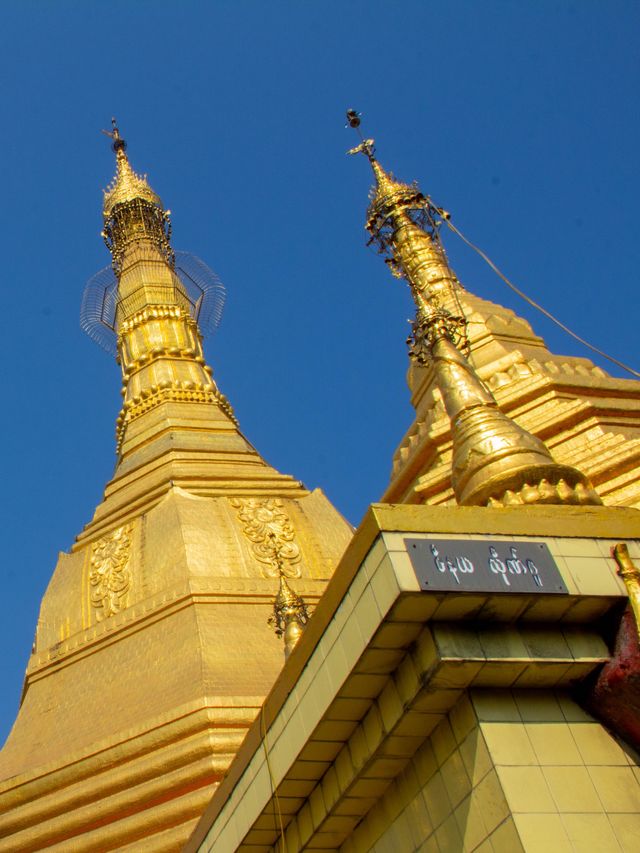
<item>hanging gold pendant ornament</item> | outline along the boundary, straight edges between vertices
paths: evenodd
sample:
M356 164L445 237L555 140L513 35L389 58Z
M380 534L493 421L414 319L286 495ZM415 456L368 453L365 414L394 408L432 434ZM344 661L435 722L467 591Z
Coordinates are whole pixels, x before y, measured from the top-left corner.
M275 628L275 632L278 637L284 637L285 655L287 659L301 637L309 617L308 610L304 599L293 591L282 574L280 578L279 589L274 602L273 614L267 620L269 625Z

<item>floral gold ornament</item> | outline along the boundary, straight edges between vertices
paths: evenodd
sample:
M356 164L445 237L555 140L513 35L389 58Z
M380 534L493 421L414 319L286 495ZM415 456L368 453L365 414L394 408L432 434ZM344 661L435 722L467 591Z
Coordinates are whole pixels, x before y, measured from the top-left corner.
M127 605L127 597L131 583L130 573L127 567L130 558L132 525L124 525L93 544L91 554L91 565L89 578L90 586L90 599L99 622L123 610Z
M229 501L238 511L238 517L243 525L243 533L252 544L252 550L255 556L265 567L265 576L270 577L300 577L300 547L295 540L295 531L291 520L283 507L283 502L276 498L234 498Z
M460 285L449 264L439 236L439 224L450 215L435 206L418 188L398 181L384 170L375 156L374 141L361 137L361 143L347 153L366 155L377 181L371 192L365 227L371 235L369 242L377 246L395 275L407 279L416 307L416 319L408 342L410 357L421 365L431 367L451 424L453 443L452 484L458 504L500 506L530 504L602 504L587 477L574 467L556 462L542 441L518 425L500 410L491 392L483 383L467 358L468 348L466 325L458 294ZM359 131L351 116L355 111L347 113L348 125ZM446 305L458 306L453 313Z
M292 522L283 508L282 501L276 498L246 499L234 498L229 501L238 511L238 518L243 524L243 532L252 545L253 552L257 559L265 565L265 576L279 578L279 588L274 603L273 612L267 621L275 630L276 635L284 638L286 658L290 654L302 634L309 617L308 610L303 598L295 593L287 582L287 578L300 577L300 548L295 540L295 532Z

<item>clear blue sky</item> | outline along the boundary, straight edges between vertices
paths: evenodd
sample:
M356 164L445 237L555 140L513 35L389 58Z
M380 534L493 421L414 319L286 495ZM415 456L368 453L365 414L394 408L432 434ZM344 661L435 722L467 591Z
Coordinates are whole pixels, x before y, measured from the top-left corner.
M79 331L78 314L84 282L110 260L101 240L101 190L113 176L113 156L101 131L117 115L135 168L144 171L173 214L175 247L195 252L220 274L229 294L221 329L206 348L217 382L233 403L244 433L274 466L324 490L354 525L387 484L392 453L412 419L405 382L407 318L412 311L406 289L365 246L364 215L370 178L365 160L344 156L355 139L344 127L344 108L353 105L364 113L364 131L376 137L380 159L403 180L417 180L518 284L583 335L638 368L638 323L639 3L616 0L494 2L344 2L187 2L37 2L4 0L0 30L0 104L3 201L0 210L3 304L3 496L0 741L13 720L42 595L61 549L66 551L91 515L112 472L120 379L118 366ZM467 288L525 314L557 353L586 354L515 298L458 240L447 238L450 259Z

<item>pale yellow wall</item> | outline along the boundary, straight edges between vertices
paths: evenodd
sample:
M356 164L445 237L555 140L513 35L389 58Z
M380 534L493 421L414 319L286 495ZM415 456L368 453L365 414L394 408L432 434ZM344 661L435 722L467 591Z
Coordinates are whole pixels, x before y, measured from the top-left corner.
M425 515L424 526L411 536L425 537L424 528L445 531L448 538L487 538L495 523L509 534L491 534L491 540L519 536L547 544L570 594L541 596L528 602L506 595L471 596L421 593L408 555L402 519L393 518L361 562L348 589L333 607L302 668L269 707L265 729L254 729L240 753L236 772L221 787L188 849L212 851L299 850L394 853L428 850L450 853L532 850L542 853L640 850L640 791L637 764L602 727L559 691L582 679L609 656L595 620L627 594L610 554L616 540L558 536L569 527L617 537L620 513L631 534L636 513L629 510L557 511L522 515L478 509L482 533L459 533L479 521L466 508L439 510L402 507L402 513ZM585 777L596 792L594 798L561 799L564 788L583 792ZM486 606L486 618L479 625L470 619ZM443 667L434 670L434 648ZM522 788L533 791L530 799L520 796ZM639 544L629 542L635 556Z
M621 747L598 722L581 710L566 694L547 691L503 691L479 690L463 697L445 718L341 849L345 853L409 853L414 850L423 853L475 851L479 853L621 853L636 853L640 848L640 769L635 756Z

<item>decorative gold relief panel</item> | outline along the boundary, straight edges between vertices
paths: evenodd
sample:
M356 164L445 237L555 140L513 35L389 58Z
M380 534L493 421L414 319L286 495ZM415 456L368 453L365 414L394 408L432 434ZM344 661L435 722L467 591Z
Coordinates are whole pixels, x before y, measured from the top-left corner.
M265 566L263 573L265 577L278 577L282 575L291 578L300 576L300 549L295 537L295 530L291 520L283 507L283 501L278 498L234 498L229 501L238 511L238 519L243 523L243 533L251 543L254 556Z
M131 584L131 576L128 568L131 552L133 524L128 524L118 528L92 545L89 579L90 601L98 621L105 619L126 608L128 595Z

